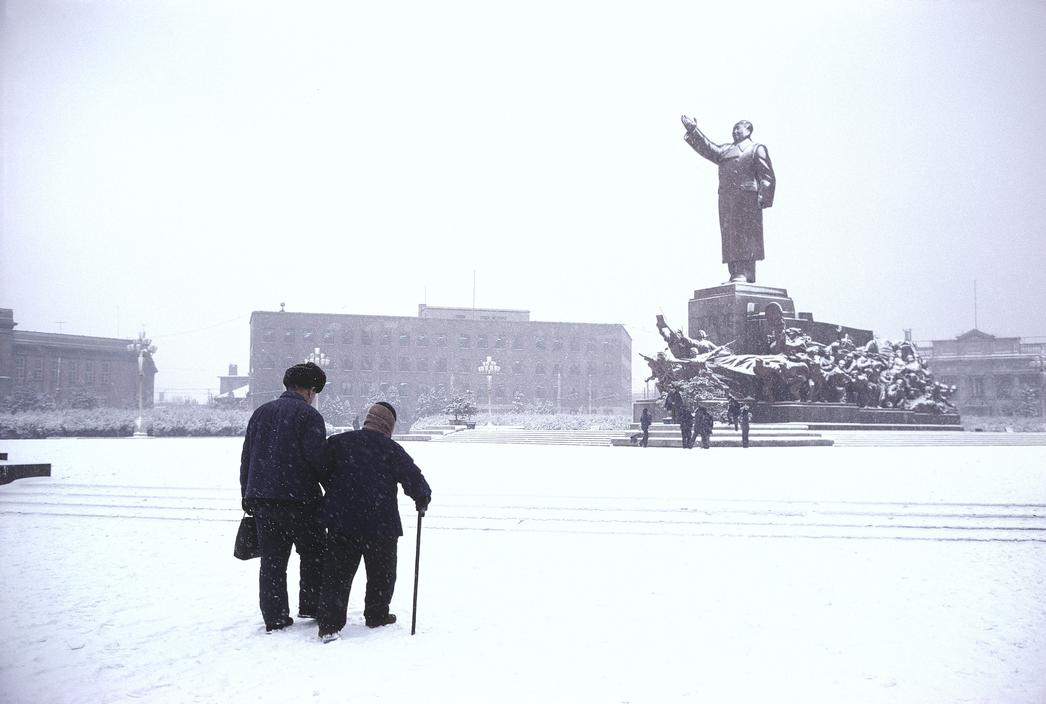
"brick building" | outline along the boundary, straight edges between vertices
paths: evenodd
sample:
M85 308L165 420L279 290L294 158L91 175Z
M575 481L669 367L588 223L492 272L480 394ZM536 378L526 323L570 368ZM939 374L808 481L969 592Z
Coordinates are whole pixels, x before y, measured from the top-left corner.
M125 339L17 330L12 309L0 308L0 399L5 399L22 390L50 396L63 403L84 396L99 400L103 405L136 407L138 403L138 375L137 356L126 348L133 340ZM157 370L151 358L147 356L144 364L143 403L147 408L153 405L154 376Z
M519 393L527 403L548 404L565 412L580 410L626 412L630 405L631 365L631 339L623 325L532 321L528 310L441 308L420 305L417 317L253 311L251 318L250 395L254 408L282 393L282 374L287 367L304 360L317 350L330 359L325 397L339 397L361 407L371 393L396 386L402 401L410 407L420 394L435 387L472 390L481 409L487 406L487 380L478 368L489 355L501 367L494 379L492 407L506 410Z
M1022 404L1028 405L1028 389L1034 390L1038 414L1042 415L1046 392L1046 343L1024 343L1020 337L996 337L975 328L951 340L933 340L928 347L920 346L919 352L928 363L938 381L957 386L957 393L953 400L962 415L1013 415Z

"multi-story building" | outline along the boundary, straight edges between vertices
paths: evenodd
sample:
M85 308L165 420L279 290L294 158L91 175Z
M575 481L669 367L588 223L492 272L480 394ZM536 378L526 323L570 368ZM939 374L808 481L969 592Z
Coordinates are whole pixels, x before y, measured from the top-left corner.
M410 407L424 391L440 386L448 390L472 390L481 409L488 406L486 374L478 369L489 355L501 370L493 376L491 407L506 410L516 398L566 412L578 410L625 412L630 404L631 366L631 339L623 325L532 321L528 310L441 308L419 305L418 317L254 311L251 317L250 396L255 407L281 394L284 369L308 358L310 354L327 357L328 385L323 394L362 406L370 395L395 385L400 399Z
M928 363L937 380L958 387L953 401L962 415L1012 415L1019 412L1043 414L1043 405L1046 401L1046 343L1026 343L1019 337L996 337L975 328L951 340L933 340L928 347L920 346L919 352Z
M12 309L0 308L0 399L7 398L20 391L25 390L52 397L60 403L87 396L107 406L136 406L138 402L138 360L136 354L127 349L135 340L17 330ZM154 377L157 370L150 356L146 355L143 360L142 396L144 407L153 406Z

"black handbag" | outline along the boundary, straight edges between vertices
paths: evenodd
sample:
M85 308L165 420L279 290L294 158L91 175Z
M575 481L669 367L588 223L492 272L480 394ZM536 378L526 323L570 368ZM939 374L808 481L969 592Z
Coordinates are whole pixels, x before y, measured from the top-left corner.
M260 552L256 521L254 517L244 514L240 521L236 536L233 555L238 559L243 560L249 560L260 556Z

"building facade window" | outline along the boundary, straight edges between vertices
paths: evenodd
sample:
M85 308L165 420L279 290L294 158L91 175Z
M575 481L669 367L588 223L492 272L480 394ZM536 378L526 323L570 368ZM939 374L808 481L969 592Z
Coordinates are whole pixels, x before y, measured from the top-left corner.
M435 337L435 345L438 347L446 347L447 343L447 335L444 333L438 333Z
M368 330L363 330L360 334L360 343L363 345L369 346L373 344L373 333Z
M468 349L471 345L471 337L467 334L463 333L458 336L458 344L459 348Z
M386 357L382 357L380 361L379 368L382 371L391 371L392 369L390 360Z
M488 346L488 339L486 333L477 335L476 347L482 349L486 349Z
M545 374L546 372L545 364L542 362L538 362L535 366L535 374Z
M86 385L95 385L95 369L93 360L86 360L84 364L84 381Z
M295 339L295 329L285 329L283 337L284 343L294 343Z
M21 382L25 381L26 375L26 358L20 355L15 357L15 380Z
M416 345L420 347L427 347L429 343L428 336L423 333L418 333L416 336Z
M366 356L361 357L360 364L360 368L367 371L372 370L373 366L373 362L371 356Z
M405 357L399 357L399 371L411 371L411 362L409 358Z
M264 342L271 342L275 341L276 335L274 328L263 328L261 335L261 340Z
M523 374L523 362L520 360L515 360L512 365L512 370L514 374Z
M44 362L43 358L34 358L32 372L32 381L43 381L44 367Z
M401 333L399 336L399 345L402 347L406 347L410 345L410 333Z
M969 381L970 393L970 397L979 399L985 397L985 387L984 378L978 376L976 377L970 377Z
M303 342L308 343L313 343L313 330L309 328L302 329L302 338Z
M380 334L380 344L383 346L391 346L391 333L388 331L382 331Z
M547 346L546 341L544 336L537 336L535 339L535 348L539 350L545 350Z
M559 351L563 349L563 342L562 338L554 337L552 343L552 351Z
M994 381L996 396L999 398L1007 399L1012 397L1013 391L1013 385L1014 377L1007 375L996 375Z
M498 335L495 339L494 347L497 349L501 349L505 348L506 344L506 337L503 335Z
M322 337L322 341L328 343L334 342L335 338L335 330L331 327L327 327L323 332Z
M107 361L103 361L101 364L101 382L103 385L107 385L111 384L111 362Z
M353 358L350 356L344 356L342 363L342 371L349 371L353 370Z
M354 340L354 331L349 329L342 330L341 339L342 344L353 344Z
M437 359L435 367L435 370L439 372L447 372L447 359L442 357Z
M519 350L524 348L523 337L518 335L513 337L513 349Z
M340 390L342 395L346 396L350 396L352 393L352 386L351 382L343 381L340 385Z
M426 359L422 358L417 360L416 365L416 370L420 372L428 372L428 364Z

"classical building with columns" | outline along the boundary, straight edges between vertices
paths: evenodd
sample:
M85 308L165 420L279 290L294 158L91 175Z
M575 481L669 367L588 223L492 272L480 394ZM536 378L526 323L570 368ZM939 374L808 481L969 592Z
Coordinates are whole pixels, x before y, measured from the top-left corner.
M281 394L284 369L318 354L327 358L328 385L323 396L344 398L354 405L362 405L370 394L396 386L400 398L410 406L423 392L441 385L448 390L472 390L480 408L487 408L487 376L478 369L489 355L501 369L493 378L493 409L507 409L518 396L528 404L545 405L561 411L626 412L630 406L632 349L630 337L622 324L607 324L531 321L527 310L452 308L419 305L417 317L265 311L252 312L250 324L250 396L253 408Z
M22 390L50 396L60 403L87 396L106 406L135 407L138 403L138 363L136 353L127 350L134 340L126 339L17 330L12 309L0 308L0 401ZM144 358L142 395L145 408L153 405L154 376L157 370L150 355Z

